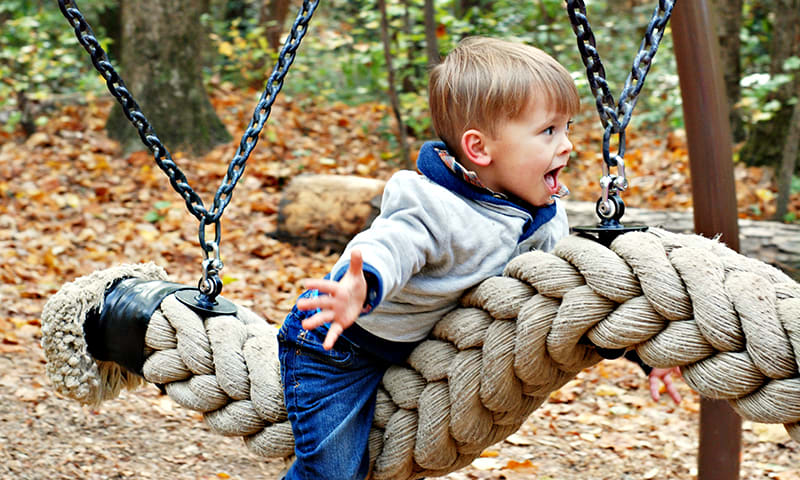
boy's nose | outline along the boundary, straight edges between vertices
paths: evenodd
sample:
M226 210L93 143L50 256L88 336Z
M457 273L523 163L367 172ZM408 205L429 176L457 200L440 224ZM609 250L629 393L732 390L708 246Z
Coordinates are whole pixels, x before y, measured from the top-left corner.
M564 136L564 140L562 141L561 148L561 154L569 154L573 149L573 145L567 136Z

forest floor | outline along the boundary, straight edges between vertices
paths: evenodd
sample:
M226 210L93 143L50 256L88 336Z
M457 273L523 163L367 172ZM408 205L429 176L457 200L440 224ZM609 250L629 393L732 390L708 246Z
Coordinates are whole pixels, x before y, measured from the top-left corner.
M146 151L124 156L102 130L110 104L105 100L59 108L39 132L29 137L0 133L0 400L0 479L115 479L119 478L240 479L274 479L284 462L255 457L237 438L224 438L210 432L197 414L178 406L152 386L128 393L93 410L55 394L45 376L39 319L44 302L68 280L117 264L152 261L166 268L173 281L194 286L200 275L201 252L197 244L197 223ZM224 296L256 311L272 323L279 324L302 289L302 279L324 275L337 257L332 250L314 251L280 242L264 234L274 230L282 188L298 173L322 172L386 178L399 167L391 153L389 112L381 105L317 107L311 102L281 98L223 218ZM668 400L650 401L641 371L626 362L616 361L595 365L551 397L514 436L488 450L469 467L445 477L451 479L691 479L696 477L699 399L682 383L683 402L676 407ZM684 135L675 131L662 137L629 134L628 172L634 186L624 196L628 206L681 210L692 206ZM742 479L800 479L800 446L789 441L781 427L744 423ZM562 180L573 192L569 198L593 201L598 192L600 132L592 115L576 124L572 137L577 152ZM193 187L207 203L223 177L238 140L200 157L172 152ZM776 186L769 170L735 166L740 217L768 217ZM216 90L214 104L233 136L238 138L249 120L256 93ZM800 196L793 197L793 210L800 211Z
M94 410L53 393L44 372L44 360L34 328L20 331L16 343L0 346L0 479L17 480L195 479L200 480L237 479L243 480L276 479L284 466L283 460L261 458L247 449L241 439L218 436L203 423L200 414L181 408L152 385L124 394ZM471 466L442 478L453 480L587 480L694 479L697 475L699 399L682 383L683 400L678 407L666 398L655 404L649 397L642 372L628 361L606 361L584 372L552 396L551 400L536 411L516 434L486 450ZM800 446L789 439L782 426L744 423L740 479L792 480L800 478Z

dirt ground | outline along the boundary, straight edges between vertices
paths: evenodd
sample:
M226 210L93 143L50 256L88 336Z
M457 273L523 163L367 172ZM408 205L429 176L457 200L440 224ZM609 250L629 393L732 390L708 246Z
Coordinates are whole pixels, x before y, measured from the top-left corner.
M0 480L117 479L274 479L284 467L282 460L265 460L248 451L240 438L225 438L211 432L196 413L183 409L150 385L92 410L55 394L45 376L38 321L44 302L66 281L115 264L152 261L168 269L171 281L194 286L200 276L196 225L145 151L126 156L102 132L110 102L68 107L28 140L8 139L0 148L0 409ZM683 401L677 408L666 398L656 404L648 398L645 376L632 363L607 361L585 372L550 398L516 434L487 451L469 467L444 477L451 480L696 479L699 399L682 384ZM337 256L331 252L308 252L264 236L275 227L282 187L300 172L350 174L383 178L388 175L386 139L376 129L387 114L385 108L335 106L322 112L289 101L274 112L283 121L267 126L267 136L276 140L260 143L237 190L236 203L225 215L225 296L279 324L301 290L301 280L327 274ZM800 446L788 440L782 426L744 425L741 479L800 480ZM652 186L627 192L640 197L635 206L687 207L691 198L687 179L676 173L686 166L685 148L670 149L659 140L639 154ZM202 158L180 158L201 198L210 199L239 143L233 142ZM215 98L225 124L246 126L252 112L250 95L232 93ZM569 186L576 198L590 187L598 167L591 149L584 147L585 168L576 158ZM575 144L597 144L588 127L575 127ZM739 192L758 192L758 184L750 183ZM740 200L740 208L747 209L752 200ZM742 177L756 182L754 174Z
M202 423L200 415L179 406L150 385L103 404L95 411L55 394L45 374L38 328L20 332L18 344L0 344L0 478L26 480L55 479L274 479L285 466L282 460L260 458L247 450L240 438L226 438L213 433ZM451 480L484 479L576 480L581 479L697 479L698 417L699 399L682 383L683 402L676 408L666 397L656 404L650 400L644 387L645 379L637 367L624 361L605 362L588 370L551 397L551 401L534 413L520 431L489 449L469 467L444 477ZM800 479L800 446L790 441L781 427L744 423L741 479Z

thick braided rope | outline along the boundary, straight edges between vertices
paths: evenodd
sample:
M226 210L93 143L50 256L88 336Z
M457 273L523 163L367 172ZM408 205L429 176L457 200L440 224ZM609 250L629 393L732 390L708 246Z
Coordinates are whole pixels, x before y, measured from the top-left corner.
M655 367L681 366L686 380L697 392L711 398L727 399L743 417L761 422L784 423L793 439L800 440L800 379L795 347L800 348L800 286L774 267L739 255L716 241L653 229L620 236L608 249L592 241L574 236L560 241L552 253L534 252L513 259L502 276L488 279L462 298L462 306L439 320L429 339L416 348L405 366L391 367L382 381L370 442L374 479L408 479L442 475L468 465L481 451L517 430L530 413L581 370L602 359L582 338L586 337L596 346L607 348L635 348L644 361ZM147 349L152 349L143 369L147 381L166 385L167 392L180 405L203 412L207 424L224 435L243 435L249 447L266 456L283 456L292 452L292 437L283 406L274 328L244 308L237 316L221 316L203 320L171 296L152 317L146 338Z

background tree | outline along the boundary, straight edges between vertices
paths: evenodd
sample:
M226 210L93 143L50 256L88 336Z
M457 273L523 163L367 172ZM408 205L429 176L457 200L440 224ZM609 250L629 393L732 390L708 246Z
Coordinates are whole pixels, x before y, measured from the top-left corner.
M207 38L207 33L199 18L208 6L208 1L182 0L123 0L121 9L122 42L121 67L123 78L162 141L171 150L184 150L197 154L205 153L216 145L230 140L230 136L213 109L203 83L202 50ZM142 148L137 131L130 125L116 104L106 126L111 137L120 141L125 152Z
M388 27L388 16L385 0L377 0L381 18L380 27L388 78L388 89L393 112L395 117L397 129L397 138L401 151L401 162L407 168L412 168L406 137L406 129L401 110L398 96L395 85L395 81L391 43Z
M100 6L104 8L98 8L96 24L100 27L101 31L109 40L109 44L107 50L108 55L113 59L117 59L121 57L122 34L121 27L121 18L120 9L122 0L113 0L100 2Z
M245 0L221 0L224 6L222 10L224 19L229 22L246 17L248 2Z
M782 220L787 216L792 184L797 163L798 155L800 155L800 101L796 101L793 107L787 135L782 154L781 166L778 181L779 190L776 202L776 213L775 215L778 220ZM800 82L796 82L797 88L795 92L795 97L800 99Z
M792 75L786 68L786 62L791 56L800 57L800 0L773 0L764 3L764 7L769 9L769 17L772 23L770 33L768 74L775 87L767 96L764 108L772 115L765 115L765 120L751 125L747 140L740 153L740 158L750 165L767 165L776 167L780 164L784 145L786 140L793 108L791 101L797 89L796 85L800 80L800 75Z
M435 17L435 7L434 0L425 0L424 8L425 26L425 35L427 58L429 67L433 66L439 63L441 59L440 56L437 34L438 24Z
M743 119L738 105L741 99L740 81L742 76L740 31L742 27L743 0L712 0L716 17L717 36L720 47L721 61L724 71L724 79L730 112L731 131L734 141L741 141L745 139L746 132Z
M421 23L417 2L413 1L403 1L402 25L402 29L388 34L395 43L399 37L404 38L406 46L403 50L405 51L405 64L407 68L402 69L400 77L401 90L404 92L412 92L417 90L418 86L418 79L425 76L425 64L417 61L422 56L421 52L425 49L422 36L416 35L417 25ZM379 5L379 9L383 8L382 13L386 10L386 1ZM387 34L390 23L387 11L386 20ZM422 21L427 22L427 17Z
M290 0L267 0L262 2L259 17L259 21L266 29L266 37L269 45L272 50L278 50L281 46L280 40L289 10Z

